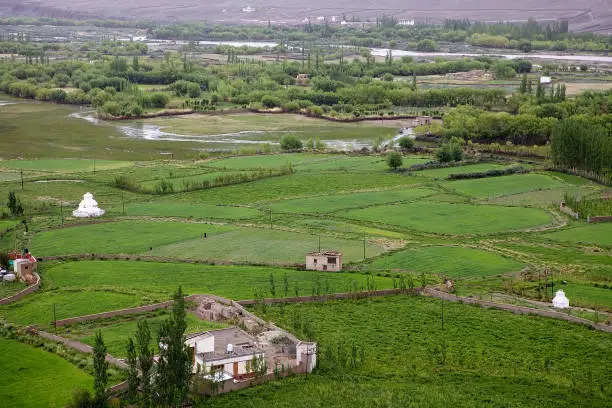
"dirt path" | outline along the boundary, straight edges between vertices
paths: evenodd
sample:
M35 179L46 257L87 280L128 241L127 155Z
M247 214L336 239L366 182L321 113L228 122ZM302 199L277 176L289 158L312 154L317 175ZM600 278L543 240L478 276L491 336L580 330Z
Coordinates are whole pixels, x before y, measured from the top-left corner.
M53 341L61 343L67 346L80 352L89 354L93 354L93 348L88 345L78 341L69 339L59 336L43 331L38 330L34 330L34 333L43 338ZM111 364L123 369L127 369L128 367L126 363L121 360L114 357L108 354L106 360Z
M472 298L458 296L444 292L431 288L426 288L423 292L424 295L435 297L448 301L459 302L504 310L519 314L529 314L576 323L587 325L597 330L612 333L612 326L600 323L595 323L589 320L574 316L561 312L515 305L502 303L498 303Z

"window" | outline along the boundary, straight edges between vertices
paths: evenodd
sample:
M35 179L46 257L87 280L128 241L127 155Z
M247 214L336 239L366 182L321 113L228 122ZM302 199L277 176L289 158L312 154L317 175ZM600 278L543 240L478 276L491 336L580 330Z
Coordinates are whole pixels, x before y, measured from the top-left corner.
M327 263L330 264L336 265L334 264L338 263L335 261L337 261L336 257L328 257L327 259Z
M315 258L314 261L315 266L316 265L318 260Z
M215 365L211 366L211 373L223 372L224 370L224 365L220 364L222 365Z

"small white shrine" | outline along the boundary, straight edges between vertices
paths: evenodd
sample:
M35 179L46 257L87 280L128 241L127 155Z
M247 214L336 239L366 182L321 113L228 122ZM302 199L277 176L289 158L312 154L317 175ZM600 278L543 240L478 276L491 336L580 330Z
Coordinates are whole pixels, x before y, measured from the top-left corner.
M97 203L94 199L91 193L87 192L83 197L83 200L79 204L78 208L72 212L74 217L85 218L98 217L104 215L105 211L99 208Z
M558 290L555 296L552 301L553 305L553 307L561 309L564 309L569 308L569 300L565 295L564 291L562 290Z

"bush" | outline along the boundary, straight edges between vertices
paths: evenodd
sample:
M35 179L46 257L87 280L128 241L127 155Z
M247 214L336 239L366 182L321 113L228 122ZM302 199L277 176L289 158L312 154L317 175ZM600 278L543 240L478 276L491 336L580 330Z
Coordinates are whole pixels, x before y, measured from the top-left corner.
M388 166L394 170L395 170L402 166L403 162L403 159L401 154L397 152L390 152L387 156L387 162Z
M402 137L399 141L399 146L403 149L408 150L413 148L414 146L414 141L412 138L405 136L407 137Z
M280 143L282 149L285 150L298 150L303 148L303 145L301 141L294 135L286 135L281 138Z
M437 46L436 42L430 39L425 39L420 41L419 41L417 45L417 50L423 52L431 52L436 51L437 47Z
M262 98L261 102L264 107L269 109L270 108L280 107L281 103L279 99L275 97L267 95Z
M463 151L459 143L451 142L442 145L438 150L436 154L437 160L443 163L454 161L459 161L463 160Z
M157 108L164 108L169 102L169 97L166 93L155 93L151 94L150 99L152 107Z

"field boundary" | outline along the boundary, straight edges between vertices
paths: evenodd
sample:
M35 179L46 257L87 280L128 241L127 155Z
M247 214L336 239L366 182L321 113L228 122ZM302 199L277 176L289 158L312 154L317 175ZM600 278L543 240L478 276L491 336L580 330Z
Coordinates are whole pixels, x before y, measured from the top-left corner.
M538 315L544 317L560 320L564 320L573 323L577 323L589 326L600 331L612 333L612 326L597 323L561 312L539 309L516 305L499 303L473 298L459 296L440 291L432 288L426 288L422 293L427 296L435 297L443 300L455 302L460 302L468 304L478 305L487 308L494 308L512 312L518 314L525 314Z
M26 296L40 289L41 281L40 277L37 273L33 273L36 278L36 282L14 295L4 298L0 299L0 305L5 305L17 301Z

